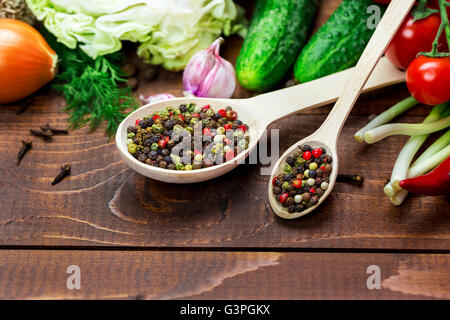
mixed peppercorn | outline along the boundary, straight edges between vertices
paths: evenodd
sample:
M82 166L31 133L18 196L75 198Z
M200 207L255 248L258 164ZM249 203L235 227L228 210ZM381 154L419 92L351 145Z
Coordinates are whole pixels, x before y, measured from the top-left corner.
M283 207L286 207L289 213L300 212L317 204L319 200L328 188L330 182L329 177L332 171L332 157L326 153L325 148L313 148L308 145L302 145L291 155L286 157L282 172L272 179L272 189L274 194Z
M136 120L135 125L127 128L127 138L128 151L140 162L157 167L174 170L194 170L208 167L231 160L238 154L248 148L249 141L248 126L238 119L237 113L229 106L216 112L208 105L198 107L192 103L190 104L182 104L175 108L169 108L153 113L146 117Z

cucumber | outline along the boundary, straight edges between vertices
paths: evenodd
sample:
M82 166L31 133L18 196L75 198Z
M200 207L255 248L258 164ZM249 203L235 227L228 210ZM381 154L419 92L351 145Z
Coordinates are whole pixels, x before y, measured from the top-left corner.
M288 70L294 63L308 35L309 30L314 18L317 7L316 0L257 0L249 30L242 47L236 63L236 72L238 80L243 87L256 91L264 91L270 89L281 81Z
M377 5L371 0L344 0L327 21L311 38L301 52L294 66L294 75L297 81L303 83L352 67L356 64L373 33L374 29L368 28L367 21L373 12L368 13L368 7L372 5ZM385 7L379 5L380 12L384 13Z

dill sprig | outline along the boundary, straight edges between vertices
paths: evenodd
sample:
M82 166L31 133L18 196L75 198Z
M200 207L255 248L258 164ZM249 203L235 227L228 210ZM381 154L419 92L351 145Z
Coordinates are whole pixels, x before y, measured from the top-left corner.
M138 104L131 96L131 89L127 87L118 87L119 83L126 82L121 67L124 57L120 52L98 57L94 59L88 56L79 48L71 49L56 41L54 36L46 31L45 35L50 45L58 55L58 72L53 87L64 95L67 105L64 110L70 111L69 128L76 129L89 125L91 132L100 126L102 122L107 122L106 131L109 137L115 134L119 123L133 110L137 108Z

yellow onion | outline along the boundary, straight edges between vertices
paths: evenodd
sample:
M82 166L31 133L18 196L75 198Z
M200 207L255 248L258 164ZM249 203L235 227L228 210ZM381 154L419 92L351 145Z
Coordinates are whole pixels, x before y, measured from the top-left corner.
M26 97L40 88L54 78L57 61L57 56L37 30L22 21L4 18L0 20L0 103L8 103L16 101Z

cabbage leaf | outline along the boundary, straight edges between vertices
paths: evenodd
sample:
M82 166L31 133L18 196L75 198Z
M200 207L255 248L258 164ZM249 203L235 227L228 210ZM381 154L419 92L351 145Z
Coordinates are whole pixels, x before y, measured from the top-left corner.
M78 46L88 55L93 58L118 51L122 48L122 41L126 40L140 43L137 54L149 63L161 65L167 69L176 71L183 69L193 54L207 47L221 34L229 35L235 33L244 36L246 31L246 22L244 16L243 9L230 0L26 0L28 6L38 19L43 21L44 25L60 42L73 49Z

